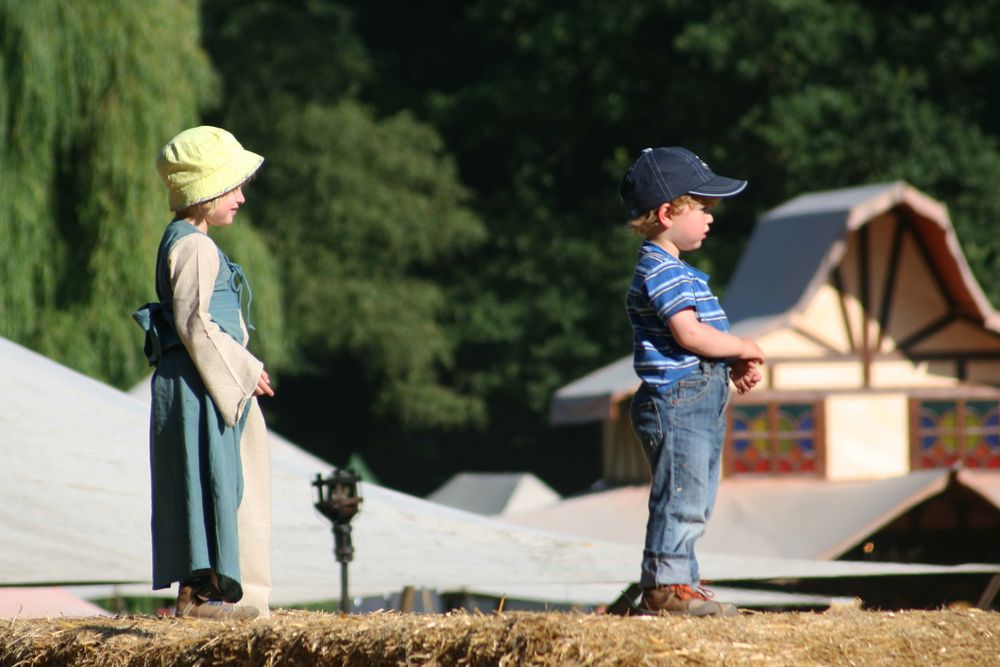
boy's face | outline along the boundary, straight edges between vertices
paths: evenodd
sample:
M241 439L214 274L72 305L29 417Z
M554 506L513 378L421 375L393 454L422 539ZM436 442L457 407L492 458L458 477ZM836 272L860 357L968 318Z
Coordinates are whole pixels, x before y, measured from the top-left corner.
M669 211L670 224L666 232L667 239L675 245L679 251L684 252L694 250L699 248L707 235L714 219L707 205L700 201L694 201L681 211L673 209Z

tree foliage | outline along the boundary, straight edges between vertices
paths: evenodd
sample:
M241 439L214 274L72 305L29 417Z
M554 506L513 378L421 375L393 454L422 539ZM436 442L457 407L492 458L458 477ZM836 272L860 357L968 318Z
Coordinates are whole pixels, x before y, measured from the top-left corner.
M370 419L391 419L407 429L470 427L483 422L483 397L470 395L460 382L454 382L456 335L447 325L456 311L454 292L441 283L439 267L469 253L482 239L482 225L465 204L469 197L437 132L404 111L381 117L354 98L369 72L366 51L351 30L351 15L335 2L215 2L205 3L206 40L225 84L222 121L260 145L268 161L266 176L260 179L260 200L266 232L284 260L288 330L299 351L300 372L332 375L329 397L359 392L361 385L371 387ZM347 357L361 360L361 377L337 373L331 360ZM256 67L247 71L244 62L251 53Z
M558 386L628 352L630 340L620 301L635 247L617 228L621 215L615 190L625 167L645 145L690 146L725 173L750 178L749 191L722 207L711 243L693 257L722 292L757 215L801 192L903 179L947 203L974 271L995 302L1000 302L1000 261L991 229L1000 212L992 185L1000 176L997 139L1000 97L994 84L1000 61L1000 4L994 0L969 7L941 1L870 3L817 0L733 0L710 3L640 0L626 6L587 0L563 7L531 0L496 3L483 0L418 6L404 2L349 3L373 64L360 95L385 113L407 108L437 127L452 150L488 226L490 240L479 249L466 283L470 296L459 356L491 406L491 430L484 440L507 451L525 445L517 459L538 470L543 441L553 439L544 426L545 405ZM553 474L563 474L565 457L552 463Z
M126 386L146 373L140 332L128 314L152 295L153 260L160 233L168 218L165 193L154 168L155 155L167 139L198 121L198 109L212 100L216 80L199 40L198 3L155 0L140 3L110 0L99 3L80 3L69 0L9 1L0 2L0 248L0 333L93 376Z
M737 144L754 147L758 171L763 168L764 204L772 205L801 192L897 179L906 180L948 204L962 245L981 283L996 304L1000 301L1000 257L992 226L1000 216L1000 200L991 194L1000 171L1000 145L998 141L1000 97L991 82L1000 70L1000 2L961 6L943 2L837 3L820 0L758 0L749 3L716 5L703 22L689 25L677 40L679 50L699 60L704 75L726 86L743 105L731 119Z
M408 427L455 427L482 419L482 402L463 395L440 380L454 368L455 335L444 326L444 320L454 308L450 291L434 279L431 267L465 253L482 239L480 222L461 203L467 198L435 132L403 113L377 122L363 106L346 100L336 106L308 105L300 113L286 115L277 123L264 211L270 220L281 220L274 241L287 261L289 329L305 354L314 360L346 353L363 359L366 373L379 387L373 408L376 414L392 416Z
M628 352L630 337L621 301L638 241L625 233L616 191L623 170L645 145L686 145L724 173L750 179L748 191L721 207L710 243L692 258L722 292L757 215L802 192L904 179L947 204L973 270L995 303L1000 303L1000 245L991 229L1000 212L994 185L1000 178L1000 2L809 0L638 0L625 4L586 0L564 5L528 0L415 3L398 0L203 0L200 46L195 4L104 2L100 12L84 3L0 1L0 128L0 240L7 251L0 266L0 331L100 376L118 379L138 373L137 344L123 316L145 296L163 199L149 158L170 135L198 118L228 128L268 161L248 193L258 232L245 221L219 239L245 265L268 313L258 316L266 360L281 365L290 346L298 364L280 380L269 418L283 431L337 462L360 449L383 480L409 490L426 491L457 468L532 469L567 491L584 485L597 467L582 463L578 443L545 425L546 406L557 387Z

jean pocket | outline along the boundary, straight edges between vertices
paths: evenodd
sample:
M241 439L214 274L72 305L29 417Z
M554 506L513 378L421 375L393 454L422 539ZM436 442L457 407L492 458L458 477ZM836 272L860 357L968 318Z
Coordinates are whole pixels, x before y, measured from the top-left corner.
M630 411L630 420L633 431L640 444L648 455L657 449L662 441L663 437L662 422L655 401L651 400L647 400L632 403Z
M692 376L686 377L676 382L672 388L670 396L671 404L675 406L679 406L688 405L702 401L709 392L711 383L711 377L706 374L697 373Z

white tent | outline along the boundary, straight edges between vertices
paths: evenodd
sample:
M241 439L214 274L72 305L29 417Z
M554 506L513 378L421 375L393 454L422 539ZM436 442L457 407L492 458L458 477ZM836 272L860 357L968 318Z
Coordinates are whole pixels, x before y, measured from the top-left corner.
M886 479L833 482L814 478L792 477L783 478L753 477L725 479L720 486L713 514L698 548L711 552L775 558L826 559L837 558L877 530L920 503L943 492L949 483L956 483L974 490L988 500L999 486L997 472L965 470L930 469ZM569 498L548 507L504 516L508 522L545 530L556 530L563 526L577 526L576 533L594 539L636 544L644 540L649 485L635 485Z
M439 488L427 496L428 501L489 516L500 516L512 513L535 510L552 505L560 500L559 494L532 473L482 473L464 472L455 474Z
M19 587L0 588L0 618L14 618L18 619L31 618L74 617L85 616L111 616L111 613L75 595L68 589L61 587L41 587L37 588Z
M149 584L149 480L147 450L148 408L145 403L0 338L0 364L5 376L0 386L0 566L0 586L56 584ZM615 543L510 524L445 507L373 485L362 484L363 506L353 525L356 559L349 568L352 594L373 595L397 592L406 585L448 591L466 591L579 603L606 602L637 576L641 547L637 544ZM312 480L317 473L327 474L332 466L273 436L273 601L276 605L339 598L339 568L333 557L331 527L313 508ZM810 561L704 554L701 559L704 576L717 581L898 573L968 571L960 568ZM999 571L999 566L984 566L977 571Z

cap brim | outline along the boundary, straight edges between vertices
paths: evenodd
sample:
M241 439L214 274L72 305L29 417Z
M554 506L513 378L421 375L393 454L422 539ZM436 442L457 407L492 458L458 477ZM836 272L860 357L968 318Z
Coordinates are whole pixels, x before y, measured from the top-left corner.
M743 191L747 186L747 180L739 180L715 175L712 179L694 189L688 191L689 194L701 196L722 198L736 195Z

